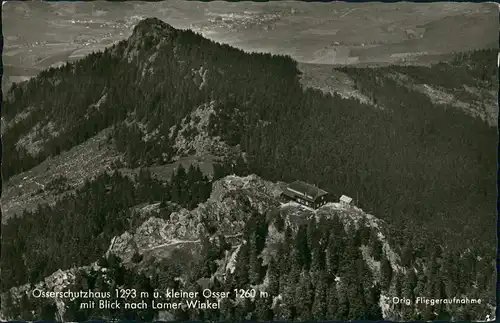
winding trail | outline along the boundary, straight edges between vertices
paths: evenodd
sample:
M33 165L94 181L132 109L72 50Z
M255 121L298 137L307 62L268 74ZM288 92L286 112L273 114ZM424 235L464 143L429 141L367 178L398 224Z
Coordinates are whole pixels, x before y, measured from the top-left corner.
M201 239L193 240L184 240L174 239L170 239L168 243L166 243L149 248L145 249L143 249L143 252L151 251L165 247L173 246L183 244L195 243L199 243ZM238 237L244 235L241 233L237 233L239 234L230 235L226 235L223 237L228 238L233 238Z

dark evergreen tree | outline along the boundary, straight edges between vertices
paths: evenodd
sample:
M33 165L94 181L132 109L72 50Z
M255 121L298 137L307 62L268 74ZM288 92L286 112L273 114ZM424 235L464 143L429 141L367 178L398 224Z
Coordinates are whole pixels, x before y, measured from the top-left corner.
M383 257L381 260L380 270L381 272L381 287L383 290L387 290L390 286L392 281L393 273L391 264L387 258Z
M370 241L370 247L372 254L372 255L376 261L380 261L383 255L383 248L382 244L379 239L377 230L373 229L371 230Z
M328 302L328 283L326 275L324 272L318 273L318 279L315 283L314 301L312 305L311 314L312 319L317 320L327 320L327 311L329 303Z

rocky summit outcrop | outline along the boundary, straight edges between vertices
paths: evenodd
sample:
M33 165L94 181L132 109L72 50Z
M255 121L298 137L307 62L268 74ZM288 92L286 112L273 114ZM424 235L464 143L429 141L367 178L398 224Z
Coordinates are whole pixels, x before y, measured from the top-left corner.
M114 238L108 251L119 257L126 263L131 263L134 254L148 255L156 259L161 259L171 255L171 248L185 247L190 248L199 243L199 236L207 234L203 220L207 219L216 223L218 232L228 237L237 237L243 230L245 220L254 211L264 216L271 209L278 210L283 217L287 226L291 227L295 233L300 223L309 220L312 216L317 219L338 217L348 234L353 234L364 226L378 230L377 237L381 243L384 255L388 260L394 273L404 273L407 269L401 266L400 257L386 239L386 229L383 221L355 206L346 207L338 203L328 203L315 211L292 202L283 204L278 201L281 190L279 185L262 179L254 175L244 177L228 176L213 183L212 193L209 199L191 211L184 209L172 213L168 220L152 216L134 231L124 233L120 236ZM284 235L270 222L266 242L266 246L261 255L264 265L268 264L269 259L279 257L273 246L284 241ZM233 272L241 242L235 239L231 253L227 252L218 265L218 277L222 276L224 272ZM380 295L380 307L385 318L397 318L400 314L390 300L396 291L394 285L385 293ZM367 246L362 246L361 251L365 262L372 273L375 283L381 279L381 260L375 260L371 249ZM259 288L266 288L265 284Z
M203 221L209 221L216 226L217 231L227 237L229 241L240 236L247 218L254 212L264 215L268 209L279 206L278 197L281 192L278 184L266 181L254 175L244 177L228 176L214 182L210 198L193 210L181 209L170 214L168 220L157 217L160 204L156 203L150 205L142 206L135 211L142 216L151 215L135 230L127 231L111 240L106 256L112 254L119 257L125 265L132 263L135 254L140 254L154 260L168 257L172 248L187 247L196 251L200 235L208 235ZM35 288L48 292L64 291L75 283L75 278L78 272L97 271L105 271L94 263L89 266L85 266L66 270L59 270L42 281L33 285L28 284L10 289L10 293L14 308L19 304L24 294L31 299L30 295ZM228 251L219 264L221 275L226 271L234 270L233 264L238 250L235 246L233 253ZM63 317L65 305L61 300L54 300L58 310L58 317ZM136 270L147 270L148 262L143 262L143 266L136 266ZM2 309L0 317L5 316Z
M120 258L124 264L133 264L134 255L139 254L153 261L170 257L172 248L184 247L196 251L202 235L211 235L207 230L207 223L215 226L216 232L230 238L238 238L243 231L246 220L253 214L265 215L271 210L278 210L285 220L286 226L290 226L295 232L299 223L314 217L318 218L323 217L327 218L338 217L347 232L351 234L363 226L369 226L380 230L378 237L395 272L404 270L399 264L399 257L386 240L383 233L384 222L354 206L345 207L337 203L329 203L316 210L309 209L292 202L283 204L279 202L281 189L279 184L263 180L255 175L240 177L233 175L214 181L210 198L192 210L182 209L172 212L167 219L158 217L158 211L161 207L159 203L140 207L141 216L150 215L141 225L112 239L106 255L112 254ZM10 289L16 304L23 295L37 287L47 291L61 291L74 284L76 272L88 267L81 267L64 271L60 270L34 286L26 285ZM270 222L266 242L266 246L262 252L263 263L267 265L269 258L278 256L272 246L283 241L285 235ZM234 247L218 263L218 277L223 276L224 272L233 272L241 241L228 239ZM373 259L369 249L365 248L362 255L376 278L380 275L380 262ZM381 295L381 305L385 317L398 317L387 303L388 296ZM142 261L142 266L135 266L136 270L147 271L150 261ZM64 315L64 304L57 301L59 315ZM92 268L98 265L92 264Z
M160 202L140 207L139 213L146 219L137 227L113 238L106 254L108 259L111 254L121 259L123 264L135 272L141 272L147 275L154 270L154 262L176 257L174 250L181 248L188 252L182 255L201 255L201 241L206 238L217 243L223 235L230 246L215 262L216 269L212 274L212 280L215 276L219 281L223 281L238 268L238 255L248 242L243 234L248 228L244 226L252 216L265 216L267 229L265 244L258 257L262 259L262 266L270 265L271 259L280 259L279 246L284 244L287 228L296 236L302 224L315 220L319 227L322 221L334 220L341 225L349 239L364 231L370 235L369 239L361 240L359 247L360 259L371 274L369 279L373 281L373 285L379 285L384 279L384 272L389 266L393 277L392 282L381 291L376 302L384 319L391 320L401 320L404 316L403 308L394 303L394 297L399 297L401 280L411 271L418 273L417 267L410 265L403 266L397 247L390 244L387 238L390 233L385 222L353 205L347 206L337 203L328 203L318 209L310 209L293 202L281 203L279 199L281 191L280 184L266 181L254 175L239 177L233 175L214 181L210 198L192 210L176 209L168 216L162 216ZM66 290L75 284L77 273L92 271L103 277L107 281L105 269L95 263L88 266L58 271L37 284L11 288L9 292L10 307L16 307L36 288L49 292ZM63 301L54 299L58 317L63 318L67 305ZM270 277L268 271L260 284L252 287L262 291L267 291ZM345 272L340 271L334 274L338 289L344 288ZM283 219L284 227L278 228L272 217L277 214ZM279 302L282 295L274 295L274 302ZM374 243L380 245L380 252L375 252ZM6 317L3 308L0 317ZM5 293L1 299L7 299ZM387 264L385 270L382 263Z
M243 229L246 219L254 212L264 215L267 210L279 205L278 198L281 191L277 184L265 181L254 175L245 177L229 176L214 182L210 198L204 203L199 204L197 208L191 211L184 209L171 213L168 220L153 216L148 219L132 232L125 232L112 240L108 253L112 253L118 256L125 262L130 262L135 253L143 254L155 250L155 256L160 256L162 248L168 251L169 247L197 243L201 234L206 234L206 224L212 225L218 233L230 237L237 236Z

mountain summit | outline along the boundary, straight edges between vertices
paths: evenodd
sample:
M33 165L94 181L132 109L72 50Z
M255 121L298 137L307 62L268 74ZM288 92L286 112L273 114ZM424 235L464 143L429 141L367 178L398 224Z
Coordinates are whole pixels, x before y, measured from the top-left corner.
M151 17L153 18L146 18L142 20L135 26L133 30L132 37L148 36L155 35L162 35L166 36L170 33L174 33L178 30L167 23L157 18Z
M125 41L120 42L118 47L113 51L117 57L121 56L128 59L129 63L135 58L145 59L143 55L147 53L150 55L152 54L156 56L155 52L157 52L163 44L168 44L173 45L172 43L174 40L182 31L176 29L158 18L147 18L140 21L134 28L131 36ZM138 62L139 65L143 66L147 63L151 63L151 56L148 57L146 62ZM121 45L125 45L124 51L120 52Z

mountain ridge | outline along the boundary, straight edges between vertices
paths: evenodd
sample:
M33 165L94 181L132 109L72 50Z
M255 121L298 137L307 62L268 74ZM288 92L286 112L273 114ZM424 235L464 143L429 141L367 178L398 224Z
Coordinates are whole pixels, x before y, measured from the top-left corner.
M404 93L399 99L381 97L380 77L368 69L345 70L355 76L356 85L369 100L363 103L351 98L339 98L336 94L324 95L302 87L299 82L297 64L291 58L267 54L251 54L206 40L190 31L177 31L155 18L143 20L136 32L165 31L179 35L174 40L162 45L162 49L136 50L142 55L139 63L124 61L126 48L136 49L139 45L131 40L125 40L102 53L93 53L83 60L43 72L35 79L20 85L13 86L7 95L3 116L8 125L4 131L5 153L10 156L3 165L4 179L32 168L44 160L87 140L105 128L112 127L111 141L124 156L123 161L128 167L164 165L176 160L181 155L189 155L194 147L182 147L198 136L202 147L215 138L224 145L245 154L247 162L260 170L258 174L278 180L293 180L301 171L326 188L345 187L348 192L356 191L370 174L356 175L354 184L347 184L342 171L346 160L356 161L352 169L368 169L386 181L389 186L407 176L397 171L392 173L386 168L406 169L412 177L408 162L402 155L395 165L383 158L376 167L361 161L365 154L379 155L388 152L374 145L351 152L331 155L336 148L318 139L330 137L347 147L356 147L356 142L371 140L354 128L357 123L365 124L374 138L373 142L387 142L391 154L413 149L430 161L419 161L422 173L432 173L433 168L446 171L455 167L446 152L445 146L466 162L460 173L472 180L477 177L476 187L485 194L483 172L472 166L493 162L483 151L475 152L474 143L453 124L463 123L477 130L477 141L492 142L494 132L484 129L474 118L466 119L459 113L442 112L448 103L434 103L416 90L383 78L384 87ZM310 159L311 152L302 147L313 140L318 141L312 153L314 157L320 150L329 151L329 162L320 162L319 168L327 167L332 177L328 183L302 162L293 162L293 158ZM451 139L452 145L446 145L444 137L433 144L434 155L429 155L427 147L438 128L443 136ZM194 109L210 103L209 118L200 127L198 121L205 112L193 113ZM267 162L264 156L273 156L296 166L278 168L276 163ZM41 152L32 155L24 144L35 137ZM416 108L423 105L440 106L434 111L426 111L431 117L426 120ZM265 83L265 88L241 89L248 82ZM329 120L334 126L327 133L327 123L310 130L314 122ZM237 73L236 65L255 64L255 68ZM384 112L373 111L367 106L375 99ZM417 194L411 187L429 185L430 175L426 183L414 183L404 189ZM370 196L368 207L373 208L381 196ZM387 127L373 128L368 120L376 120ZM459 188L466 184L463 180L448 186ZM295 132L286 131L288 124L294 124ZM456 119L449 125L442 123L449 117ZM396 142L391 139L396 132L402 136ZM141 58L156 55L150 63ZM60 99L50 95L55 92L62 93ZM402 131L410 126L414 129L407 134ZM155 72L147 76L143 72L147 69ZM192 70L202 73L201 81ZM370 193L365 188L364 195L372 195L374 190ZM27 99L31 95L33 100L29 106ZM398 99L404 107L394 105ZM404 116L410 112L412 122ZM305 143L294 148L301 139ZM120 57L115 57L112 52L121 53ZM308 112L302 106L312 106ZM442 167L443 159L449 167ZM87 69L92 72L82 76ZM297 125L298 119L306 121ZM334 106L334 113L327 106ZM453 136L463 139L454 141Z
M90 264L107 252L109 259L100 260L120 279L123 267L138 286L179 284L170 276L180 270L191 277L187 289L199 288L198 280L220 275L222 268L235 268L227 286L260 286L268 280L260 254L270 252L263 237L280 230L265 224L272 219L277 227L282 213L289 219L318 220L290 204L269 215L266 209L279 204L275 196L264 198L265 186L255 184L254 190L233 192L220 183L243 181L230 175L262 177L279 191L276 184L301 179L322 187L333 196L355 195L360 207L384 220L389 232L383 234L399 252L401 261L421 274L415 283L411 276L396 279L408 297L424 290L433 297L452 296L468 288L488 300L491 296L494 270L493 225L494 204L496 159L491 154L497 139L495 130L478 118L473 118L447 103L434 103L428 96L385 76L396 69L344 69L359 92L369 99L364 102L302 87L297 62L286 56L249 53L204 39L190 30L177 31L155 19L143 21L134 35L110 48L59 68L44 71L36 78L11 88L3 105L7 127L3 135L6 151L3 166L4 179L18 187L7 195L24 194L19 187L38 177L46 166L56 170L72 155L66 152L79 146L82 164L102 148L115 151L109 161L110 170L94 160L85 167L96 166L92 175L64 173L43 183L55 198L3 223L2 274L14 282L37 281L59 269ZM281 234L276 244L288 252L280 264L270 262L283 287L275 317L286 320L310 318L313 307L318 318L325 313L325 296L337 305L340 319L359 318L369 314L380 319L380 297L365 266L376 267L361 244L369 233L347 235L340 229L337 251L331 253L334 270L353 268L359 263L359 277L346 271L348 288L338 285L341 297L324 295L324 286L331 286L334 271L317 273L314 266L326 269L321 251L331 236L319 225L291 222L290 232ZM182 252L202 254L201 259L186 258L180 269L162 263L160 277L142 277L111 255L114 248L127 249L126 262L140 263L171 247ZM459 56L456 64L439 65L440 85L454 85L456 75L468 80L470 75L462 75L460 67L472 58L476 60L473 70L489 88L495 72L484 72L493 52L480 51ZM199 228L179 226L179 236L161 238L146 255L138 253L133 231L140 226L152 241L171 216L178 221L202 221L206 238L182 235ZM265 319L271 313L252 310L269 308L261 298L240 311ZM435 319L432 313L397 309L404 319ZM207 161L213 168L209 177L194 165ZM486 317L469 308L452 314L470 320L468 312ZM83 279L82 286L97 279L102 288L106 283L92 275ZM225 238L247 241L235 249ZM297 296L291 287L298 283L306 293ZM366 283L364 292L353 287L358 279ZM302 296L317 293L315 306ZM29 143L37 143L38 153L29 154ZM97 236L92 246L85 242L85 235ZM144 203L150 207L136 213L133 208ZM240 220L228 221L235 207ZM139 33L150 34L151 42L138 38ZM65 233L55 238L43 230L48 230ZM450 311L441 307L437 313L446 318ZM192 319L207 319L200 313L194 313ZM184 161L194 167L177 168ZM459 258L463 268L450 261ZM186 313L177 313L179 319L186 319ZM315 231L322 240L311 239ZM227 230L213 238L216 230ZM29 204L20 200L19 209ZM99 136L98 145L89 144ZM255 205L255 196L264 201ZM418 68L402 73L418 73ZM45 195L44 191L25 193ZM221 150L210 150L212 143ZM430 68L426 77L434 78ZM298 298L305 306L293 303Z

